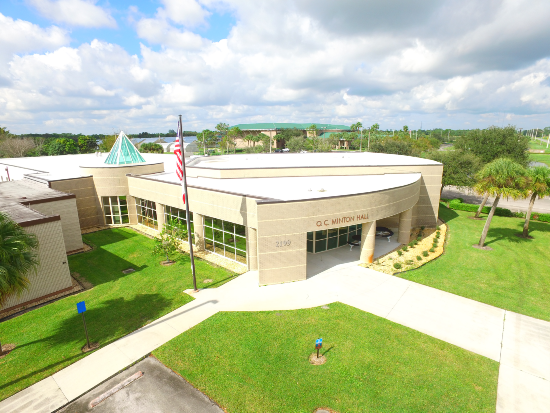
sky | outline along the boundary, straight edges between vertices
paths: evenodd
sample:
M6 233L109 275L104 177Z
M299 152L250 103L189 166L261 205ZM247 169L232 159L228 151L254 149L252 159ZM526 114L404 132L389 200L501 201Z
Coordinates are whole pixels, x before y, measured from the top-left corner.
M550 0L239 0L0 0L0 124L16 134L56 132L86 133L141 132L166 132L177 127L177 116L182 114L184 130L213 129L217 123L293 122L350 124L360 121L366 127L378 122L382 129L433 128L473 129L512 124L523 129L550 126Z

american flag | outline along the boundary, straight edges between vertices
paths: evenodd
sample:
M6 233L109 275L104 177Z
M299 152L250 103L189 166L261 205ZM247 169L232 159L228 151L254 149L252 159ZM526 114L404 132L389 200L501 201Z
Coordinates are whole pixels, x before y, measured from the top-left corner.
M183 139L180 132L181 129L179 121L178 122L177 137L175 145L174 153L176 156L176 173L180 181L182 181L182 197L184 205L186 201L185 198L185 194L183 184L183 158L182 154L183 150Z

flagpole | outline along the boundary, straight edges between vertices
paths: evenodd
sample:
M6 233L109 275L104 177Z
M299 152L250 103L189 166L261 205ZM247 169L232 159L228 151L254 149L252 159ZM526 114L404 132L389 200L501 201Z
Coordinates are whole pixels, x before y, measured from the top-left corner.
M188 239L189 245L191 265L193 280L194 291L198 292L196 280L196 276L194 259L192 239L190 220L189 201L186 178L186 167L185 162L184 147L182 127L182 115L179 115L179 126L180 144L183 176L182 179L182 184L184 188L185 201L186 213L186 219Z

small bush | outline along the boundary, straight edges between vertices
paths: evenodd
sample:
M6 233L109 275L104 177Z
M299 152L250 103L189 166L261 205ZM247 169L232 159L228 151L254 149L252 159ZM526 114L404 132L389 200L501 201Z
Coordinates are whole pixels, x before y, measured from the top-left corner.
M432 249L431 247L429 251L433 253L434 251L435 253L435 248L432 247Z
M437 226L436 229L438 232L440 230L440 226Z
M397 251L398 252L398 256L402 256L403 255L403 251L399 251L401 250Z
M420 236L417 236L416 240L419 241L423 240L422 239L422 236L418 235Z
M421 227L422 232L425 228L425 226L421 226Z
M428 251L423 251L422 255L425 257L428 257L429 253Z
M421 256L417 256L416 258L419 262L420 260L421 262L422 258Z
M418 243L418 241L416 240L415 241L414 239L413 244L415 247Z
M395 269L401 269L402 265L399 263L394 263L393 265Z
M403 246L405 247L402 247L402 251L408 251L408 247L407 246Z
M435 238L438 239L440 238L440 233L436 233Z
M414 242L410 242L408 245L408 247L412 247L411 248L414 246Z

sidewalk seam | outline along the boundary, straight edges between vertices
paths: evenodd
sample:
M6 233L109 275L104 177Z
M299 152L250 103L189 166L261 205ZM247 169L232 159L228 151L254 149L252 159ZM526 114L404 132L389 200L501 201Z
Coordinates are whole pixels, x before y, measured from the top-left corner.
M395 303L391 309L385 316L384 318L388 319L390 318L388 318L391 313L394 309L395 307L400 301L404 295L408 290L410 288L411 284L409 282L409 284L405 290L401 295L397 301Z
M499 356L499 363L503 362L502 361L502 357L503 345L504 338L505 322L506 318L507 310L504 310L502 326L501 345Z

